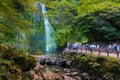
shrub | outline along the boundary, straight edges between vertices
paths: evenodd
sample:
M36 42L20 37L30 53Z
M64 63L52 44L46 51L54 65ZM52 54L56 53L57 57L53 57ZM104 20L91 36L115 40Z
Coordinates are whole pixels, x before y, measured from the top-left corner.
M2 60L1 58L0 65L0 80L9 80L7 79L14 80L20 80L22 77L21 70L19 66L18 66L12 62L7 60Z
M11 60L15 57L19 56L18 55L18 53L16 49L6 45L0 44L0 57L4 59Z
M18 52L16 49L9 46L8 46L1 44L0 45L0 56L1 58L6 60L10 60L11 62L14 61L16 65L17 64L22 70L22 71L26 71L31 69L35 67L37 63L37 59L36 61L35 57L31 56L24 52Z
M16 49L6 45L0 44L0 70L1 68L0 73L0 80L7 80L7 76L10 76L10 79L13 80L19 80L17 79L19 74L20 77L22 75L20 74L24 71L30 70L31 69L35 67L37 63L37 59L36 61L35 57L29 55L25 52L20 52L16 50Z
M106 70L109 70L111 73L118 74L120 75L120 60L116 59L118 58L111 58L113 57L107 59L109 60L105 62L109 65L105 66L107 65L104 66L108 69Z
M34 68L36 66L37 62L37 59L36 61L35 57L29 55L27 56L19 56L15 58L14 57L14 62L18 65L19 65L22 70L23 71L27 71Z
M35 54L38 55L43 55L43 53L38 49Z
M73 66L79 69L81 70L79 71L87 72L91 74L97 75L101 76L107 74L112 75L116 75L114 74L120 75L120 60L116 59L118 58L108 57L101 56L89 55L80 55L75 57L77 58L74 60L74 65Z

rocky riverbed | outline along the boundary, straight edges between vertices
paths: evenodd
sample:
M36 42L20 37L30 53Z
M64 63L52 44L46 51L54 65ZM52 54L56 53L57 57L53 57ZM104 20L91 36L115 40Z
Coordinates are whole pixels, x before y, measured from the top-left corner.
M100 76L97 74L92 72L88 72L93 70L89 69L87 69L87 71L79 69L80 65L81 64L74 64L75 62L73 61L76 61L75 56L78 54L71 53L73 54L68 53L68 55L66 52L65 54L61 54L59 57L55 58L48 58L41 56L43 57L38 56L40 57L36 57L38 61L37 65L34 69L32 73L31 71L33 78L29 80L120 80L119 74L115 75L113 75L105 74L101 76L101 73ZM88 58L85 58L85 55L80 55L83 56L82 58L86 59ZM101 59L105 59L100 57L98 60L100 59L101 62ZM87 66L85 66L84 69L89 67Z
M82 73L78 70L74 68L71 67L72 62L70 61L72 60L62 59L61 57L57 58L52 58L40 57L41 56L37 57L38 61L37 65L34 69L33 72L31 72L34 78L32 79L35 80L90 80L90 77L88 73Z

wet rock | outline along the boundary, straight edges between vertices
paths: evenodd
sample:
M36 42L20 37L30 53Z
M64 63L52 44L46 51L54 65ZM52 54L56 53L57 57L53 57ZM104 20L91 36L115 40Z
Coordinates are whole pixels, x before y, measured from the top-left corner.
M75 76L75 79L78 80L82 80L81 77L77 76Z
M108 75L104 75L103 78L105 80L114 80L112 76Z
M69 69L71 66L72 61L71 60L67 60L66 63L66 65Z
M62 62L61 61L57 61L56 60L55 65L59 65L60 66Z
M65 75L64 78L64 80L72 80L74 79L70 77Z
M39 76L34 79L35 80L44 80L44 78L40 76Z
M35 68L34 69L35 71L39 71L39 70L41 66L38 61L37 64Z
M48 59L44 62L48 65L54 65L54 63L55 61L51 59Z
M64 75L68 76L72 76L72 74L71 73L67 73Z
M89 74L84 72L85 73L81 73L80 76L82 80L91 80L91 78Z
M70 60L68 60L64 59L61 64L61 66L66 68L70 68L71 66L72 61Z
M40 71L39 71L35 73L34 78L33 80L44 80L43 73Z
M71 72L72 76L78 76L80 74L77 72L72 72L72 74Z
M29 78L31 80L35 79L34 78L35 73L34 70L29 70L31 71L28 71L23 74L24 76Z
M45 60L47 59L44 58L40 58L39 64L40 63L42 65L46 64L45 63Z
M21 80L22 78L22 76L16 75L11 74L13 73L7 72L5 74L0 76L0 80L9 80L16 79Z
M63 71L67 73L70 73L71 71L71 73L80 71L76 69L74 69L64 68Z
M68 71L68 68L64 68L63 71L66 72Z
M46 80L64 80L61 75L60 75L56 73L54 73L48 70L45 74L44 72L44 75L43 75L45 79Z
M62 59L58 58L54 60L54 64L57 65L59 65L60 66L62 62Z
M44 69L46 67L42 65L41 64L40 69Z
M57 69L56 69L52 72L57 73L60 71Z
M52 59L51 61L52 65L55 65L55 59Z
M61 64L61 66L66 68L67 67L66 64L66 60L63 60Z

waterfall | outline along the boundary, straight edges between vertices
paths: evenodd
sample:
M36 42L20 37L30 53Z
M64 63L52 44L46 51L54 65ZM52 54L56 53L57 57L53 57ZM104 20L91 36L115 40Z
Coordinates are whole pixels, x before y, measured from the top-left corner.
M46 14L46 9L45 5L39 2L35 2L34 5L34 6L38 8L38 12L42 12L43 16L43 17L39 14L36 12L34 12L32 16L33 16L33 20L31 21L33 21L33 25L35 30L35 34L34 34L30 37L29 38L29 51L33 51L32 52L40 49L40 51L47 52L52 51L56 51L56 47L57 49L55 39L54 30L51 25Z
M45 35L45 51L55 51L57 47L56 44L54 32L54 30L51 25L46 14L46 8L44 4L40 3L38 5L40 6L44 17L43 21L44 19L44 23Z

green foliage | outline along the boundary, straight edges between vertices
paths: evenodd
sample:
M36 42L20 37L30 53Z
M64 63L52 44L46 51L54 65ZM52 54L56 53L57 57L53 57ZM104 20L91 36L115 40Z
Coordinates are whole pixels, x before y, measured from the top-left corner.
M74 39L74 34L71 34L71 29L73 29L69 26L74 22L74 20L77 15L77 9L79 1L75 0L74 1L72 0L67 1L69 0L49 0L51 1L47 0L46 1L44 0L39 0L44 3L45 3L45 5L47 8L47 12L48 18L49 18L52 25L55 30L55 35L57 43L58 41L57 45L60 46L64 46L67 42L75 40Z
M0 37L0 43L3 43L11 45L16 42L17 42L16 36L17 38L18 34L16 34L20 32L23 33L30 32L31 29L29 27L31 24L29 21L25 20L23 14L22 14L25 9L24 10L25 5L23 5L24 2L27 6L28 5L26 1L22 2L21 1L23 0L13 0L9 1L7 0L3 0L5 1L0 1L0 32L2 35Z
M19 66L19 67L22 71L26 71L32 69L36 66L37 62L37 59L36 61L35 57L29 55L23 52L19 52L13 48L10 47L5 45L0 44L0 58L2 58L2 60L8 60L13 63L15 64L13 65Z
M110 8L114 6L115 8L115 6L119 6L120 4L118 0L112 1L114 0L91 0L93 1L89 0L85 1L84 0L80 0L81 6L79 6L78 11L79 14L88 14L93 13L97 11L100 11L105 9Z
M22 80L30 80L28 76L23 76Z
M100 41L113 41L118 40L120 39L119 35L120 35L119 27L120 11L119 7L113 7L113 8L100 11L98 11L92 14L90 14L83 16L79 17L78 21L76 25L78 26L78 30L80 30L81 34L85 36L85 37L89 39L88 40L89 42Z
M6 60L2 59L0 61L0 79L2 80L6 80L10 79L13 80L17 80L21 79L21 75L22 75L20 67L19 67L11 61Z
M0 57L8 60L12 60L14 58L18 56L18 51L17 53L16 49L9 47L11 46L5 46L7 45L0 44Z
M35 54L36 55L43 55L43 53L38 49Z
M115 75L113 76L118 75L120 75L120 60L117 59L112 57L106 57L91 55L79 55L81 56L76 56L76 59L74 59L74 64L75 66L73 67L76 67L82 71L85 72L87 72L94 75L99 76L105 75L109 73L111 75ZM77 67L76 65L77 63Z
M35 67L37 62L36 61L35 57L28 55L30 56L19 56L13 59L16 64L19 65L22 70L23 71L27 71L34 68ZM22 64L22 65L21 66L21 64Z
M118 0L91 0L93 1L87 0L88 1L82 0L52 0L48 1L50 0L43 1L45 0L40 0L41 2L45 3L46 6L48 11L47 13L51 22L52 23L55 30L56 39L58 43L59 46L63 46L68 42L74 42L76 41L84 43L87 42L91 42L98 41L100 42L107 41L105 42L118 40L120 39L119 37L120 33L119 30L119 13L120 15L119 6L120 4ZM65 4L67 5L64 5Z
M50 3L50 6L51 6L52 3L52 8L49 8L52 10L50 11L49 9L48 14L48 15L51 14L52 15L51 18L52 16L52 21L56 22L60 24L64 27L65 25L69 25L72 24L74 18L77 14L76 10L77 12L77 6L74 2L65 0L60 0L62 1L55 1ZM49 6L49 5L47 6L48 8Z
M35 0L12 0L8 2L8 0L0 1L0 43L3 43L13 45L15 42L18 45L22 44L25 45L30 44L33 39L30 40L30 42L26 40L29 40L21 37L18 33L24 33L26 37L34 38L36 32L41 34L42 36L44 33L43 22L37 23L34 21L33 16L34 11L40 15L40 17L43 17L42 13L40 12L39 11L34 4L37 1L44 3L47 8L47 14L50 21L52 25L55 30L55 34L57 42L58 42L58 46L66 46L64 45L68 42L74 42L76 41L84 43L86 42L101 41L113 41L118 40L120 39L119 34L120 36L120 19L119 21L120 15L119 16L120 12L119 5L120 7L120 1L118 0L85 0L39 0L33 1ZM20 40L17 40L16 37L20 38ZM41 44L43 45L45 43L40 43L41 46ZM41 40L44 38L42 37L41 36L42 39ZM39 45L34 45L37 46Z

